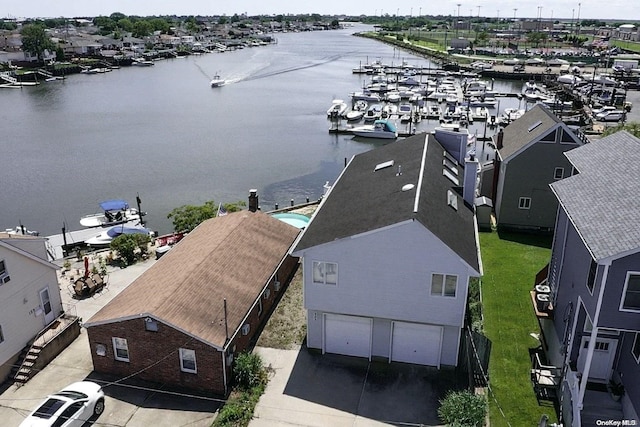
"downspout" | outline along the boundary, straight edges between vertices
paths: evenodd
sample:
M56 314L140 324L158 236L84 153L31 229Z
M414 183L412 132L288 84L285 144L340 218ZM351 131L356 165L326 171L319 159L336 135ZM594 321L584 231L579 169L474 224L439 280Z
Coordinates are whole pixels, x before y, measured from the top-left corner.
M592 329L589 342L583 375L581 379L578 399L577 404L579 410L582 410L583 406L583 402L589 375L589 373L595 348L598 330L599 315L600 314L605 286L611 261L609 260L605 265L605 269L602 278L594 318L592 324Z
M558 288L559 288L558 284L562 282L560 280L565 258L566 249L566 245L568 233L570 219L565 212L566 223L564 229L564 233L561 253L559 262L557 268L557 276L554 284L553 295L553 301L554 307L557 300ZM561 208L559 204L557 217L559 218L560 209ZM555 247L555 241L554 244Z
M227 367L226 366L226 356L227 348L228 347L224 346L221 352L223 371L223 379L224 385L225 399L228 394L227 374L226 371Z

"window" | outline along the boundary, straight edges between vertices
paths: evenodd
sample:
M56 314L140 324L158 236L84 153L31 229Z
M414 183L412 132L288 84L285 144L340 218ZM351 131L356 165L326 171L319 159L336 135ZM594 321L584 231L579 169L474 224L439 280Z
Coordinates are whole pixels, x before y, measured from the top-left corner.
M560 167L556 167L554 171L554 178L555 180L559 180L564 178L564 168Z
M85 402L77 402L73 403L58 416L56 420L50 427L60 427L73 417L83 408Z
M640 311L640 273L631 273L631 272L627 274L627 279L625 285L621 307L622 310Z
M595 284L597 269L597 264L592 258L591 262L588 275L587 282L587 287L589 290L592 295Z
M431 291L431 295L437 296L456 297L457 280L457 276L453 275L449 275L435 273L432 274Z
M4 340L4 338L2 330L2 326L0 324L0 342L1 344Z
M114 350L114 356L115 360L129 362L129 354L127 340L122 338L112 337L113 344Z
M195 350L185 349L181 348L179 349L180 359L181 371L191 373L197 373L196 361Z
M260 316L261 315L263 311L263 307L262 300L260 297L258 300L258 316Z
M6 269L6 265L4 260L0 260L0 285L5 284L3 283L8 283L10 279L10 277Z
M531 198L529 197L520 197L519 200L519 209L530 209L531 203Z
M150 317L146 317L148 318L145 318L145 330L148 331L157 332L158 330L158 325L156 320Z
M319 262L313 261L313 283L332 285L337 285L337 264L328 262Z
M636 362L640 364L640 341L639 336L640 338L640 333L636 332L632 349L632 354L635 358Z

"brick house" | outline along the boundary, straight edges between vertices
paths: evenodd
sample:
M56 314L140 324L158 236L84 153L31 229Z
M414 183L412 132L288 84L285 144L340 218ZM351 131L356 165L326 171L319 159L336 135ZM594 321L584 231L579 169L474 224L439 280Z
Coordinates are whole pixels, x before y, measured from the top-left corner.
M95 372L118 377L133 376L137 379L213 394L228 395L234 356L253 346L269 315L298 268L298 259L289 255L290 249L300 230L261 212L241 211L205 221L188 235L86 323Z

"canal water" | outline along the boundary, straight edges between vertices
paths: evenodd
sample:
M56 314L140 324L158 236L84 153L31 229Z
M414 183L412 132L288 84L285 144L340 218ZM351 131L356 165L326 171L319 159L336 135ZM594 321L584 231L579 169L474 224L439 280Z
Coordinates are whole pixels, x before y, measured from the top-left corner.
M360 141L349 135L330 134L326 112L334 98L349 99L349 93L361 89L367 77L350 72L355 66L378 59L389 64L400 64L404 59L413 65L430 67L429 61L381 43L352 35L367 28L359 24L343 30L276 34L277 43L267 46L159 61L152 67L127 67L99 75L75 74L65 80L19 89L0 89L0 109L2 166L0 170L0 229L24 225L45 235L59 233L64 223L71 230L80 228L79 217L96 212L101 199L124 198L134 204L138 193L150 228L162 233L173 231L167 215L173 208L186 204L201 204L209 200L224 203L247 200L249 189L257 189L262 209L320 197L326 181L333 183L349 158L385 142ZM494 82L499 92L520 91L523 82ZM214 89L208 83L217 72L231 83ZM519 106L516 98L502 98L500 109ZM422 122L422 131L437 124Z

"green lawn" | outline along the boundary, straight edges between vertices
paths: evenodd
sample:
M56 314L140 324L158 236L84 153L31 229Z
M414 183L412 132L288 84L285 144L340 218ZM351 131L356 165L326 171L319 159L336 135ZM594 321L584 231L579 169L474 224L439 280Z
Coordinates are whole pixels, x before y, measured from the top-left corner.
M492 342L492 347L489 372L491 385L494 395L490 397L490 420L492 426L526 426L537 425L541 415L546 414L555 421L555 412L552 406L538 406L530 380L530 365L528 349L537 346L538 342L530 336L531 332L539 332L538 324L534 314L529 293L532 289L536 273L549 262L551 239L547 237L492 232L479 234L484 272L482 283L482 293L484 312L484 326L486 335Z

